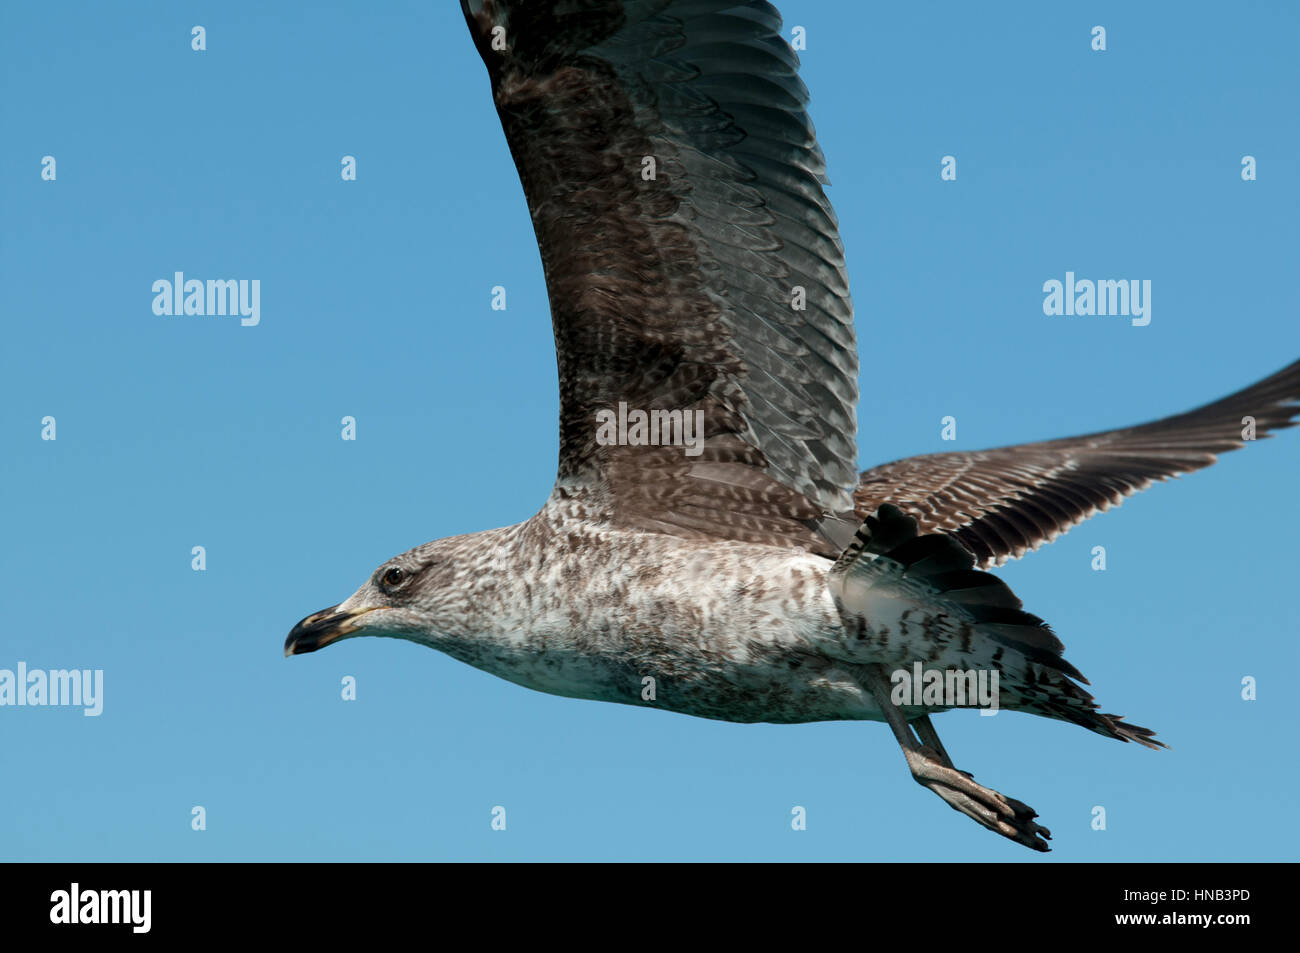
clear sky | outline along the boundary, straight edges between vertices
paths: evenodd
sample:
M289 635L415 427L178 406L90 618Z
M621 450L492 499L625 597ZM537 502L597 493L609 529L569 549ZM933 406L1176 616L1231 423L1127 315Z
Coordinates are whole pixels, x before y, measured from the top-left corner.
M425 540L524 520L545 500L555 471L557 394L546 295L530 222L480 63L454 0L433 3L5 4L0 19L0 128L3 498L1 667L103 669L103 711L0 707L0 859L1033 859L1031 852L982 830L912 782L888 729L875 723L743 726L532 693L408 642L356 639L303 658L282 658L283 637L300 617L347 597L381 561ZM1300 356L1296 295L1300 9L1294 4L784 2L785 25L807 28L803 66L848 256L862 356L861 463L1082 433L1183 411L1261 378ZM1155 729L1173 748L1158 753L1027 715L943 714L936 723L959 768L1038 809L1060 860L1297 859L1295 708L1299 432L1286 431L1092 520L1000 574L1059 634L1104 708ZM1152 281L1151 321L1043 315L1043 284L1066 275ZM152 284L174 274L260 280L260 319L155 316ZM958 419L957 441L939 439L944 415ZM341 180L342 156L357 157L357 181ZM1241 700L1242 677L1258 679L1258 701ZM492 286L507 288L507 310L490 310ZM206 52L190 50L193 25L206 27ZM807 808L807 831L791 830L792 807ZM943 156L956 157L957 180L940 180ZM339 438L344 415L356 417L357 440ZM1257 181L1242 181L1244 155L1256 157ZM1106 27L1106 51L1091 50L1093 26ZM489 827L496 805L507 808L507 830ZM356 678L357 700L341 700L343 677ZM1090 829L1095 805L1106 808L1107 830ZM191 569L193 546L206 547L206 570ZM1097 545L1107 548L1107 571L1090 568ZM206 831L191 830L193 807L206 809ZM44 417L55 417L57 440L41 440Z

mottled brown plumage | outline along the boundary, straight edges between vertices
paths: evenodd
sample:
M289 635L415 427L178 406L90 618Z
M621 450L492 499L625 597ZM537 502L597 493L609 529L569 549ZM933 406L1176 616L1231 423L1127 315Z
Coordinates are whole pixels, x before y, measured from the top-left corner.
M917 781L981 824L1032 849L1045 850L1048 834L1026 805L986 788L953 766L928 715L967 703L893 698L891 677L918 662L945 674L974 671L998 674L1000 706L1072 722L1109 737L1156 747L1152 732L1100 711L1056 635L997 578L975 569L1019 556L1157 480L1203 467L1242 443L1243 416L1253 418L1259 436L1293 424L1300 409L1300 363L1200 410L1137 427L995 450L927 455L856 472L857 353L843 253L795 56L781 37L777 11L755 0L462 0L531 211L550 298L560 386L560 460L552 495L533 518L514 526L425 543L386 562L345 602L302 620L286 639L286 654L302 654L360 634L409 639L536 690L736 721L878 720L889 724ZM601 440L598 417L619 407L704 415L700 450Z
M808 94L796 74L797 59L779 35L780 15L764 4L593 1L580 3L485 3L465 15L491 77L494 99L527 197L548 284L558 355L561 412L559 473L592 508L619 525L684 536L799 546L834 556L839 549L815 531L825 513L848 514L856 456L857 355L842 247L824 190L824 161L804 108ZM678 449L596 445L595 413L622 403L638 409L703 410L707 438L702 456L687 459ZM806 310L791 307L801 288Z
M894 503L915 518L924 532L951 533L974 554L979 565L996 566L1039 547L1091 516L1162 480L1209 466L1222 453L1242 447L1248 427L1253 439L1295 425L1300 384L1300 361L1249 387L1186 413L1135 426L1081 436L978 451L929 454L883 464L864 472L854 496L858 515L863 519L883 503Z

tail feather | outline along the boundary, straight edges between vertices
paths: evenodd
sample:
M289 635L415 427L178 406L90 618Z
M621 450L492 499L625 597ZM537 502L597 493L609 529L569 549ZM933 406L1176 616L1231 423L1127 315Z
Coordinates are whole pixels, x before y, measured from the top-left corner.
M886 662L906 666L918 661L951 670L987 667L999 671L1000 706L1068 721L1108 737L1163 748L1150 729L1125 723L1120 716L1100 713L1093 697L1077 683L1087 684L1087 679L1063 657L1064 645L1044 620L1023 610L1021 601L997 576L974 569L975 556L948 533L919 534L916 521L893 504L885 504L867 518L831 570L830 585L846 629L857 634L846 648L856 661Z

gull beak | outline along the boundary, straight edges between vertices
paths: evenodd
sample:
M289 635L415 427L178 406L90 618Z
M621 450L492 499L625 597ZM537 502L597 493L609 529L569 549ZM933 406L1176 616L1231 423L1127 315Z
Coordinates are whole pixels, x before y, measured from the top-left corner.
M354 633L360 627L356 620L371 611L374 607L340 611L336 605L315 613L301 620L291 631L286 639L284 653L286 657L313 652Z

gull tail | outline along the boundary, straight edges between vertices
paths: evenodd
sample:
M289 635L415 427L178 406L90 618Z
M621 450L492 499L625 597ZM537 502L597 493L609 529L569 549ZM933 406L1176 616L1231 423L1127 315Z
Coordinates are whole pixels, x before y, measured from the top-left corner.
M984 670L998 672L998 706L1074 723L1100 734L1152 748L1165 747L1149 729L1124 722L1121 716L1099 712L1093 697L1078 684L1088 680L1063 657L1064 645L1044 620L1023 610L1021 600L995 575L974 569L975 557L955 537L942 533L919 535L917 521L892 504L883 504L863 524L830 571L829 584L846 631L845 646L855 661L907 668L918 662L929 669L966 672ZM923 715L926 709L913 709L908 717ZM961 707L950 703L937 708Z

